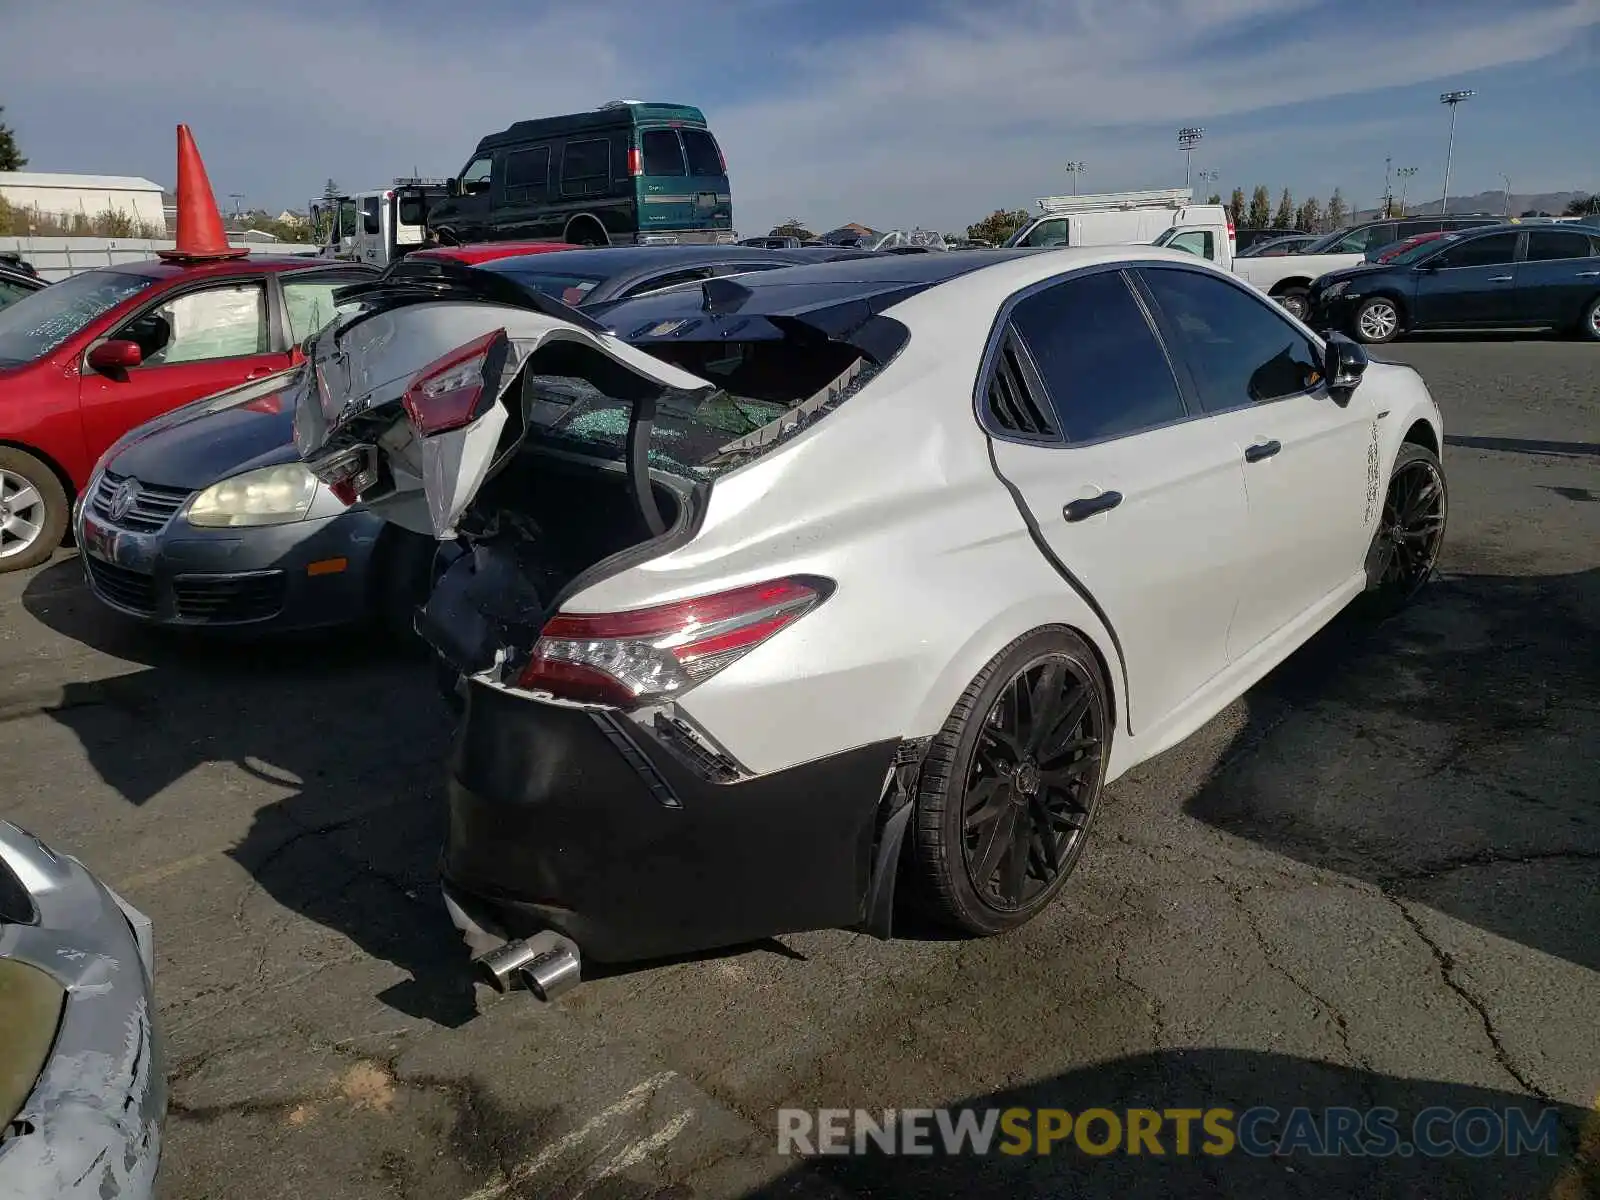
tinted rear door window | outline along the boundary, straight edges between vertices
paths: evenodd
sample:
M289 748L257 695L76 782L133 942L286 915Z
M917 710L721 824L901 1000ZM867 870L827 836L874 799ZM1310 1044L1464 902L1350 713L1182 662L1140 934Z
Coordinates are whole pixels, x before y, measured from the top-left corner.
M569 142L564 148L561 191L565 195L585 195L605 192L609 188L611 143L608 138Z
M1500 265L1512 263L1514 257L1517 233L1504 233L1480 237L1458 243L1428 261L1430 265L1443 269Z
M643 174L648 177L682 177L685 173L684 156L677 132L670 129L646 130L641 136Z
M1111 271L1059 283L1024 298L1013 309L1011 321L1036 363L1061 428L1070 441L1083 442L1128 434L1183 418L1187 412L1161 346L1121 272Z
M1278 313L1276 306L1224 281L1191 270L1148 268L1141 274L1157 301L1177 350L1188 364L1206 411L1218 412L1295 395L1314 389L1321 379L1320 353L1302 334Z
M550 163L550 150L547 145L513 152L507 156L505 166L505 187L508 199L516 201L543 197L547 189Z
M1590 256L1590 239L1582 233L1530 230L1526 257L1528 261L1544 261L1583 258Z
M688 164L689 174L693 176L722 176L725 172L717 144L709 131L686 129L681 131Z

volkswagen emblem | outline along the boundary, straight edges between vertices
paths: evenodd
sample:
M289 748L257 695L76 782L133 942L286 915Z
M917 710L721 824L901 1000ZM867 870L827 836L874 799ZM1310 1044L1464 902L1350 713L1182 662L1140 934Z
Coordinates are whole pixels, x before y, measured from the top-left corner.
M107 516L114 521L121 521L133 507L140 495L140 484L136 479L129 477L119 484L111 497L107 507Z

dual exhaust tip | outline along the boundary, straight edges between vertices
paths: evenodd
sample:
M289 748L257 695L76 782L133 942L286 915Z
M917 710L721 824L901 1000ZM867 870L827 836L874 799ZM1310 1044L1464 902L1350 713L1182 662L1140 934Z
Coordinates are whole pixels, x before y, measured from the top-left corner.
M505 942L475 959L474 964L480 979L502 994L519 989L529 990L540 1002L552 1001L578 984L581 979L581 956L576 943L558 933L546 930L524 939Z

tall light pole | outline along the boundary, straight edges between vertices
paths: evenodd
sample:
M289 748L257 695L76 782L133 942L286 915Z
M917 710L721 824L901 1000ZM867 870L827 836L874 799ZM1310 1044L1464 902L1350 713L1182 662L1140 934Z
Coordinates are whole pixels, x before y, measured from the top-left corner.
M1395 173L1401 181L1402 188L1398 216L1404 218L1406 210L1406 195L1410 178L1418 173L1418 168L1414 166L1399 168Z
M1501 177L1504 183L1504 196L1503 215L1509 217L1510 213L1511 183L1508 175L1502 173Z
M1385 182L1383 211L1382 215L1387 218L1393 216L1393 197L1391 181L1392 156L1385 156Z
M1073 195L1076 196L1078 191L1078 176L1086 170L1086 164L1082 161L1075 160L1067 163L1064 168L1072 177L1072 187Z
M1444 176L1444 186L1441 207L1441 216L1447 215L1450 177L1453 154L1453 145L1456 116L1456 110L1460 103L1475 96L1475 90L1458 90L1440 94L1440 102L1450 107L1450 128Z
M1203 127L1185 127L1178 130L1178 145L1185 153L1185 188L1190 186L1190 163L1193 149L1202 139L1205 131Z
M1209 183L1214 184L1220 177L1220 172L1215 169L1202 169L1197 175L1198 179L1204 184Z

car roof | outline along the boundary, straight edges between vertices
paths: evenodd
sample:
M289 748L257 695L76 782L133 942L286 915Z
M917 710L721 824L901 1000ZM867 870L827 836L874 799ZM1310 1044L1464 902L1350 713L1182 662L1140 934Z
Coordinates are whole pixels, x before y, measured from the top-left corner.
M524 242L505 242L473 243L457 246L440 246L414 251L408 256L431 260L444 259L474 265L506 258L532 256L559 251L566 251L581 248L573 244L560 242L528 241Z
M247 257L196 263L174 263L159 259L120 264L98 269L143 276L158 280L169 280L184 276L195 278L275 273L338 266L360 266L360 264L311 256L271 256L251 254Z
M629 274L676 267L690 268L702 263L750 261L755 262L792 261L784 257L785 251L756 247L718 244L714 245L676 245L626 246L582 249L563 252L559 262L548 267L563 274L584 275L607 279ZM484 269L510 272L546 269L541 256L533 261L518 257L510 257L485 264Z

